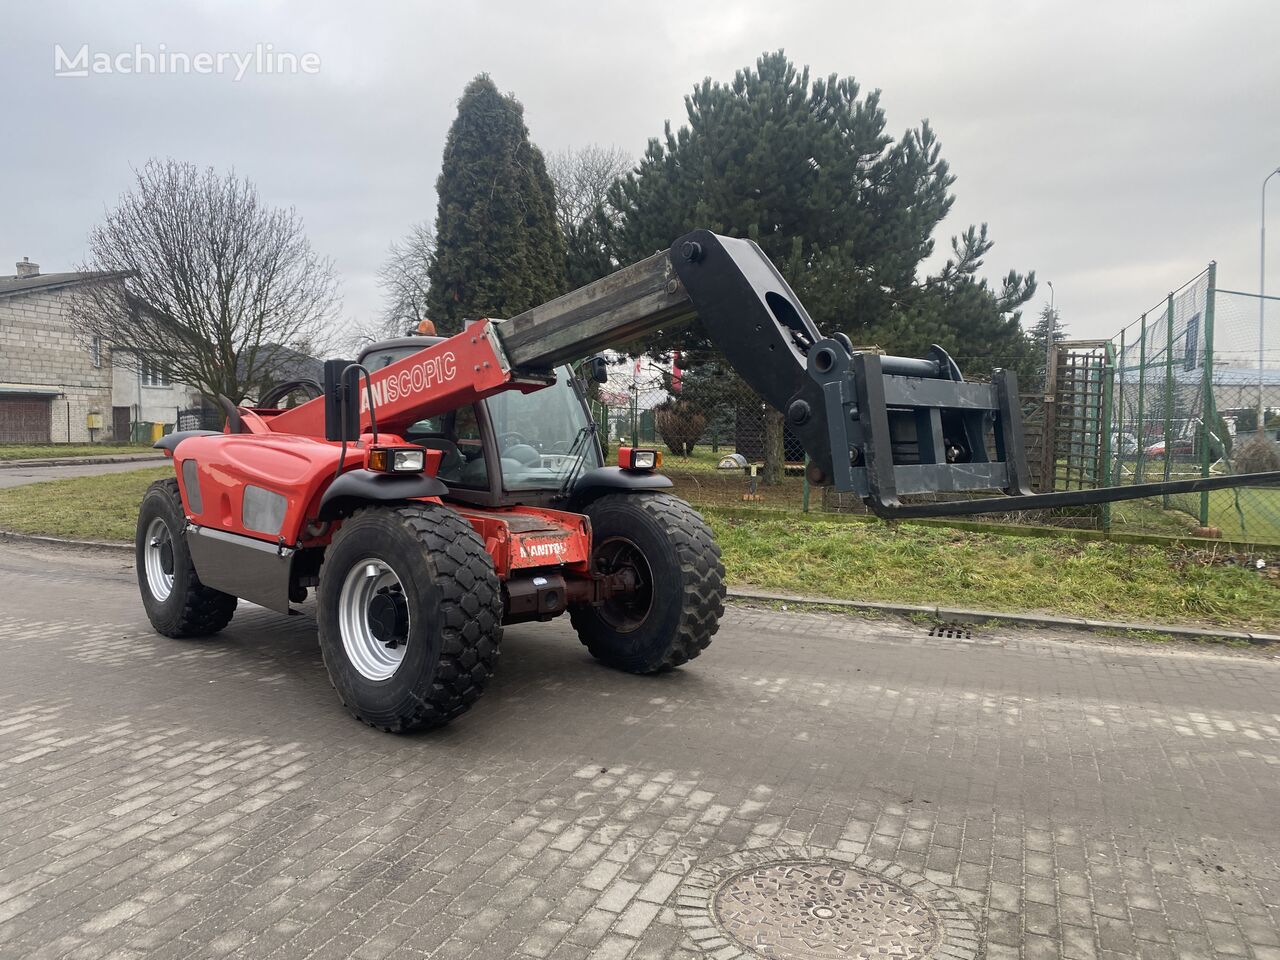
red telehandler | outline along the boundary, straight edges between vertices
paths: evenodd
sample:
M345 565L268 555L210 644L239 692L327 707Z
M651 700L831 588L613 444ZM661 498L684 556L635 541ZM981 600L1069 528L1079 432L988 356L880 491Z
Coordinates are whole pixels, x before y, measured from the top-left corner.
M226 430L176 432L158 443L174 459L175 477L152 485L140 506L135 561L143 604L156 631L171 637L206 636L228 626L240 598L285 613L315 589L320 646L331 681L353 716L386 731L403 732L444 724L474 703L494 671L504 624L552 618L566 611L588 652L608 665L636 673L661 672L699 656L717 631L726 589L719 550L703 517L669 491L657 450L620 448L618 466L606 465L578 376L565 364L696 318L741 377L785 418L809 455L811 481L858 493L880 516L899 517L1004 511L1280 482L1280 472L1036 495L1029 494L1016 382L1010 371L995 371L990 383L969 383L939 346L921 360L854 352L843 334L824 339L781 276L754 243L695 230L661 253L507 321L478 320L452 338L406 337L372 345L355 361L326 361L324 382L286 383L250 409L226 402ZM901 494L1002 489L1006 496L904 506ZM290 410L272 406L284 393L303 389L315 398ZM604 361L595 356L581 367L603 381Z

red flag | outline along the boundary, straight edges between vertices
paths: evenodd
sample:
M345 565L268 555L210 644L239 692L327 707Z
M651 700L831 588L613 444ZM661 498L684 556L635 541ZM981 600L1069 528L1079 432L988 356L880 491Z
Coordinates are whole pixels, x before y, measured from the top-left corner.
M672 363L672 392L677 394L681 392L682 386L682 371L679 365L680 359L679 351L674 351Z

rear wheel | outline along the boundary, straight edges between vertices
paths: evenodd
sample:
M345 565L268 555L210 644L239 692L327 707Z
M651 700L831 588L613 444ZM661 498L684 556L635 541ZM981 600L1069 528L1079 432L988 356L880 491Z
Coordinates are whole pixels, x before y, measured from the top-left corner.
M196 572L185 539L186 520L176 479L168 478L154 483L146 490L140 510L135 539L136 571L144 607L155 630L163 635L178 638L206 636L219 632L232 620L237 604L237 597L203 586Z
M625 574L637 585L632 592L611 598L598 607L585 605L571 608L571 619L580 639L594 657L610 665L633 673L653 673L679 665L700 655L718 629L725 593L720 552L704 519L684 501L664 493L607 494L591 503L585 511L591 522L595 570L605 575Z
M501 634L502 603L499 582L482 541L467 522L447 507L430 504L408 504L396 507L372 507L359 511L343 524L326 553L318 588L320 645L328 673L346 708L359 720L389 732L405 732L439 726L465 711L479 696L496 666Z

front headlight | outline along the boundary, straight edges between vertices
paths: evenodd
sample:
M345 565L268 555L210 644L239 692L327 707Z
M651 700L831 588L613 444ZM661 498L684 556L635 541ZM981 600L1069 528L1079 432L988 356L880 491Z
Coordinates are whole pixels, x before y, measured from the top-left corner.
M653 470L662 466L662 456L660 451L654 448L634 448L627 446L621 446L618 451L618 465L624 469L644 471Z
M423 450L394 450L392 472L422 472L425 464L425 455Z
M377 472L394 474L423 472L425 465L425 451L420 448L397 448L375 447L368 453L367 468Z

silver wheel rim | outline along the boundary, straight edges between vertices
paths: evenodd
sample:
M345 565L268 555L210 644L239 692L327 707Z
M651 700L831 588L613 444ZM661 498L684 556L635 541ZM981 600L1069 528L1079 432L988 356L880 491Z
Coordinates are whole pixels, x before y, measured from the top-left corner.
M403 660L411 625L407 601L401 580L388 564L380 560L369 558L360 561L348 572L341 589L338 602L338 624L345 652L350 663L361 676L374 681L386 680L394 675Z
M154 599L159 602L164 602L172 593L174 581L174 548L169 528L162 518L157 517L149 523L145 537L144 566L148 588Z

